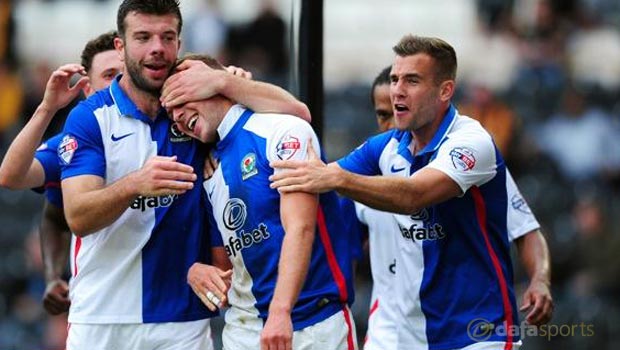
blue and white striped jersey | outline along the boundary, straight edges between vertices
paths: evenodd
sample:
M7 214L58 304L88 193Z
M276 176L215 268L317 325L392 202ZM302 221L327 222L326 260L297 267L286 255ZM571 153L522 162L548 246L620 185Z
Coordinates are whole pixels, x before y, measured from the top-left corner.
M287 115L254 113L236 104L231 108L218 128L220 140L215 148L220 165L212 177L203 184L212 207L211 226L214 245L223 245L233 265L233 281L228 296L231 307L226 314L226 324L234 323L243 327L244 318L260 318L266 321L270 301L274 292L283 237L285 233L280 218L280 196L277 190L270 189L268 177L275 171L268 164L273 159L305 159L307 143L311 140L315 149L319 150L318 141L309 124L298 118ZM350 250L339 212L339 201L334 191L320 195L320 201L316 232L307 279L292 312L293 329L299 330L319 322L340 311L353 299Z
M399 311L398 336L398 349L457 349L476 343L479 339L472 339L467 328L473 320L482 319L495 326L508 327L519 324L513 288L513 274L509 248L508 219L509 203L505 165L489 134L473 119L461 115L451 106L437 132L428 145L413 156L408 146L414 141L411 132L394 130L373 137L338 163L343 168L356 173L367 175L383 174L408 177L426 166L443 171L461 187L463 195L408 215L395 215L398 226L395 292ZM485 341L508 343L508 348L519 341L519 337L504 333L491 333Z
M213 316L194 294L186 281L187 270L195 262L208 262L210 245L205 223L204 197L200 185L182 195L171 195L156 197L138 197L115 222L91 235L74 239L71 249L71 266L70 297L72 302L69 317L70 323L154 323L192 321ZM148 159L156 155L179 157L177 161L194 166L201 184L202 171L205 154L201 145L178 131L162 108L154 121L142 113L119 86L119 76L109 87L96 93L76 106L69 115L58 150L62 165L62 179L83 175L95 175L103 178L108 185L141 168Z

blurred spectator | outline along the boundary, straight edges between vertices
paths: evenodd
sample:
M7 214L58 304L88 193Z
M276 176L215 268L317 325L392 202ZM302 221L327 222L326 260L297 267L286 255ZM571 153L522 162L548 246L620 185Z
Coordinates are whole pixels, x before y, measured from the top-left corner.
M618 138L618 131L612 122L612 117L604 111L596 106L588 105L582 92L574 86L570 85L565 89L562 99L561 109L549 118L538 130L534 131L541 152L548 154L556 163L569 180L591 182L598 180L607 173L615 174L620 170L620 138Z
M3 136L9 128L13 126L20 117L22 110L23 91L21 81L18 75L12 71L6 61L0 61L0 145L4 143Z
M458 104L459 113L466 115L478 120L482 125L492 136L496 145L505 159L508 159L510 154L510 148L518 121L516 116L512 109L489 89L481 85L471 85L465 88L465 100Z
M221 59L222 50L228 30L227 25L222 18L217 0L202 0L200 6L194 11L188 17L184 24L184 28L182 32L182 48L184 52L201 54L205 53L217 58Z
M15 45L15 28L14 9L13 0L0 0L0 61L2 61L13 69L16 67L17 61Z
M255 19L249 23L232 28L229 33L227 44L230 62L251 71L256 79L283 85L284 76L288 69L288 60L286 38L287 25L277 12L273 0L262 0L261 10Z

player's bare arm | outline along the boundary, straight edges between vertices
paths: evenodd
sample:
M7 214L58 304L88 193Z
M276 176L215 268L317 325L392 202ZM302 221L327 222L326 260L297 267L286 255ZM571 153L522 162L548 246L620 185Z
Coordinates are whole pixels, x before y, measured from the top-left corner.
M306 105L298 100L284 89L271 84L246 79L241 75L232 74L226 71L213 69L201 61L187 60L177 66L178 72L170 76L166 81L162 89L161 100L164 107L171 108L188 102L202 100L220 94L245 106L257 112L266 113L279 113L295 115L307 121L311 120L310 114Z
M520 237L515 241L520 259L530 279L530 283L523 296L523 300L520 311L527 312L525 319L528 324L539 326L550 321L553 314L554 305L550 289L550 257L548 247L545 238L539 230L535 230Z
M118 219L123 213L139 195L145 196L180 195L193 188L196 176L191 166L177 162L175 157L156 156L149 159L142 168L125 176L112 184L105 186L104 179L94 175L84 175L67 178L62 181L65 214L69 225L73 232L79 236L84 236L108 226Z
M376 176L365 176L354 174L343 169L336 163L324 164L318 157L313 149L309 146L310 159L306 161L275 161L271 163L274 168L280 168L285 170L270 177L272 188L276 188L281 192L288 192L299 191L311 193L322 193L333 189L354 200L380 210L398 213L409 214L434 204L439 203L462 194L460 187L449 176L438 170L426 167L417 172L412 176L408 178Z
M8 149L0 168L0 186L15 189L24 189L44 186L45 174L42 166L39 161L34 158L34 154L41 141L46 129L57 111L64 107L77 97L80 91L89 82L83 67L78 64L68 64L60 67L52 73L47 83L43 99L28 122L16 137ZM70 87L70 79L75 74L83 75L76 84Z
M318 200L317 195L298 192L296 193L285 193L281 195L280 206L281 220L285 231L278 268L278 276L273 298L270 304L268 317L261 335L261 350L282 349L290 349L292 345L293 328L291 317L291 313L306 279L315 233Z
M71 238L71 233L67 225L62 208L57 207L46 200L44 206L40 229L40 240L46 286L43 298L43 306L48 313L55 315L68 311L70 305L70 301L68 297L69 290L68 285L61 277L68 262L69 250Z

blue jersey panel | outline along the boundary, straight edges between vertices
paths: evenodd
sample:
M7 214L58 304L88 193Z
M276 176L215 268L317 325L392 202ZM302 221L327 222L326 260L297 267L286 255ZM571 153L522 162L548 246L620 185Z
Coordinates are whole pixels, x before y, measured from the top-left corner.
M35 153L34 157L39 161L43 168L45 175L45 183L43 188L45 192L45 195L49 202L60 208L63 208L62 193L60 185L61 168L57 152L58 146L63 136L62 134L57 134L43 143Z

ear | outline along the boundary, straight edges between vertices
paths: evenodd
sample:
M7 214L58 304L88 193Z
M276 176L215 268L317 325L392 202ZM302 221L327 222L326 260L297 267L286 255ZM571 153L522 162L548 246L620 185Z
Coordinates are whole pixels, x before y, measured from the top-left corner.
M94 93L95 91L92 87L90 83L87 83L82 89L83 92L86 97L87 97Z
M455 81L453 80L447 80L443 82L442 82L439 89L440 93L439 96L441 100L445 102L451 100L454 94L455 85Z
M119 56L120 61L124 61L124 53L125 47L124 40L119 37L115 37L117 38L114 38L114 46Z

